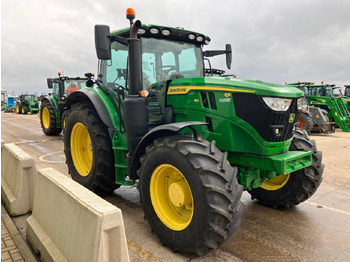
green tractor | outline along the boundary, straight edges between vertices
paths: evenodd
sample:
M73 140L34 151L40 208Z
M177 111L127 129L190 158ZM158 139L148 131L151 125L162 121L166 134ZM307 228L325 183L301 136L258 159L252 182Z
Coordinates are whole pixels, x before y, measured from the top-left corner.
M329 118L331 122L335 122L343 132L350 132L350 112L345 102L341 96L334 96L334 90L337 89L334 84L325 84L321 81L321 85L314 85L316 84L306 86L308 94L308 104L322 109L326 111Z
M20 95L16 104L16 113L19 114L28 114L28 112L31 114L37 114L39 111L39 103L38 101L33 94L27 94L25 95Z
M61 76L60 71L57 78L47 78L48 89L52 89L52 93L47 96L42 98L41 102L40 113L40 117L41 127L45 135L59 135L61 132L65 124L65 120L69 111L65 111L66 97L71 93L77 90L82 89L86 87L85 82L90 78L86 77L75 77Z
M344 94L342 98L343 101L347 107L347 108L350 113L350 85L344 85L345 87Z
M324 109L315 106L309 105L308 100L308 86L315 84L311 82L302 82L298 81L300 82L287 84L289 86L293 86L303 91L304 92L304 96L302 108L299 110L298 119L299 124L298 129L304 130L309 134L312 132L320 132L325 134L334 133L335 131L335 122L331 122L328 116L328 111Z
M99 63L98 77L95 81L88 81L86 89L76 91L67 98L66 105L69 112L64 135L64 150L69 171L73 179L98 194L110 194L121 185L132 185L137 181L143 210L153 232L157 234L163 244L186 255L196 254L201 255L225 242L239 226L243 207L240 200L243 189L262 204L276 208L285 208L299 204L313 195L321 183L324 166L321 162L322 154L305 132L296 130L296 116L303 93L296 88L256 81L221 77L205 77L204 58L225 53L227 66L231 66L231 46L227 44L225 50L213 51L203 51L204 46L210 43L210 37L180 28L142 24L139 20L133 23L134 13L126 13L131 27L110 33L109 26L95 25L95 43Z

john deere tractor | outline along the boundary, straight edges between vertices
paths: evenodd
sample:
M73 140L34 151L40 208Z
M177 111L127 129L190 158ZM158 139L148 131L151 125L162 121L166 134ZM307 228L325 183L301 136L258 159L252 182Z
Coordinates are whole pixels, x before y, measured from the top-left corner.
M64 150L69 171L73 179L88 188L100 194L110 194L121 185L132 185L137 181L144 213L153 231L159 236L161 243L187 255L194 254L200 255L220 245L230 237L239 225L243 207L240 200L243 188L261 203L276 208L284 208L299 204L314 194L322 179L323 168L321 152L316 149L315 141L309 139L305 132L296 131L296 115L303 92L295 88L257 81L220 77L205 77L204 58L225 53L228 69L231 65L231 46L227 44L225 50L202 50L211 41L207 35L179 28L143 24L139 21L133 22L134 16L133 10L128 9L127 14L131 27L110 33L109 26L95 25L95 43L99 63L98 77L95 82L90 80L86 89L76 91L68 97L66 103L69 113L64 136Z
M328 111L322 108L313 105L309 105L309 87L315 84L311 82L302 82L298 81L297 83L291 83L287 86L293 86L303 91L305 99L303 99L303 104L301 109L299 110L298 119L299 124L298 129L304 130L309 134L312 132L320 132L325 134L334 133L336 125L332 118L331 122L328 115Z
M37 114L39 111L39 103L38 101L33 94L27 94L25 95L20 95L16 104L16 113L19 114L28 114L28 112L31 114Z
M308 103L309 105L317 107L326 111L329 118L331 122L335 122L343 132L350 132L350 111L347 106L345 102L341 96L334 96L334 92L335 86L334 84L325 84L321 81L321 85L316 85L314 84L306 86L308 94Z
M42 129L45 135L56 135L60 134L65 123L65 119L69 111L64 112L65 105L67 96L74 91L81 89L86 87L85 83L88 79L88 77L75 77L61 76L60 71L57 78L47 78L48 89L52 89L52 93L42 99L41 103L40 112L40 120Z

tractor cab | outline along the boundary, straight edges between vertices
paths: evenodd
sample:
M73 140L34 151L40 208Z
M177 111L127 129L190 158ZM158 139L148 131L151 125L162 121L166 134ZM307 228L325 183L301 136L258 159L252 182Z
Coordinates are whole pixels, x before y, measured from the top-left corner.
M58 101L63 100L71 93L76 90L86 88L86 81L89 79L86 77L77 77L61 76L61 74L59 71L58 76L59 77L53 78L47 78L48 88L53 90L52 91L52 96L54 96Z

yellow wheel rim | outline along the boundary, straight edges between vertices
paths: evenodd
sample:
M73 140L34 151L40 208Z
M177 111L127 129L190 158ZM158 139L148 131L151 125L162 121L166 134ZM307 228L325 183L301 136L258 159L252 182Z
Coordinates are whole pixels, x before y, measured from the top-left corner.
M23 115L25 111L23 107L22 109L22 113Z
M20 106L16 105L16 112L19 113L20 112L19 107Z
M86 127L81 123L76 123L73 127L71 134L70 142L71 146L71 154L73 161L74 166L79 174L84 177L90 173L92 166L93 159L92 144L90 136Z
M178 231L185 229L190 223L192 219L194 211L194 203L192 193L189 184L181 172L173 166L168 164L162 164L155 169L152 175L150 183L150 193L152 204L159 219L169 228L173 230Z
M42 118L42 121L45 128L48 129L50 125L50 120L49 109L48 111L47 107L44 107L41 114Z
M277 176L271 180L266 180L261 187L262 188L266 190L272 191L277 190L283 187L288 181L290 177L290 173L286 174Z

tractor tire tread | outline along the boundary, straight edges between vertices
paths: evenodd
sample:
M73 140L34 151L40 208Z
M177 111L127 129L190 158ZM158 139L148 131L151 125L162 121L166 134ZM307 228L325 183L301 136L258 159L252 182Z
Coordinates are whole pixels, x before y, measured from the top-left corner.
M218 246L229 238L238 227L240 223L240 219L244 208L240 200L242 194L243 188L236 180L237 168L231 167L223 153L206 140L197 140L191 136L183 135L178 135L158 139L146 148L146 153L140 158L141 166L138 172L140 179L140 194L146 218L149 222L153 231L158 235L163 245L171 247L173 251L182 253L188 256L194 254L201 255ZM147 191L143 183L143 169L145 165L151 161L153 152L174 149L186 159L198 176L201 181L197 186L200 187L205 198L207 208L203 211L207 217L207 221L202 221L201 232L187 239L183 236L176 234L169 234L169 231L164 230L165 224L161 228L158 222L154 222L158 218L154 211L152 206L144 206L146 196L142 191ZM222 164L226 169L223 171L219 171Z
M83 118L87 121L90 127L89 134L92 135L91 142L96 141L95 146L98 149L93 152L96 153L96 162L92 165L96 168L90 172L94 172L94 177L93 181L87 184L82 184L86 187L99 195L109 195L120 186L115 183L114 154L110 138L106 127L100 119L97 113L91 104L85 102L81 102L72 105L72 114L81 114ZM69 142L70 138L65 138L70 134L64 133L65 149L66 161L69 172L74 180L80 178L80 176L75 169L71 156ZM70 117L66 125L70 122ZM99 147L104 150L98 150Z
M58 135L61 133L62 129L57 127L56 124L56 117L55 110L47 100L43 100L45 101L42 101L40 109L40 119L41 127L45 135L51 136ZM45 128L42 118L42 112L45 107L46 107L49 113L50 122L48 128Z
M309 138L305 130L295 130L294 138L290 147L290 150L295 151L312 151L312 165L300 170L293 172L290 176L289 180L285 186L275 191L268 191L261 188L258 188L248 191L251 195L253 199L257 199L261 204L275 208L287 208L291 206L296 205L310 198L316 191L322 181L322 176L324 169L324 164L322 164L322 153L315 148L315 143Z

